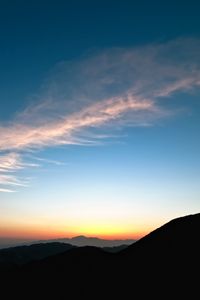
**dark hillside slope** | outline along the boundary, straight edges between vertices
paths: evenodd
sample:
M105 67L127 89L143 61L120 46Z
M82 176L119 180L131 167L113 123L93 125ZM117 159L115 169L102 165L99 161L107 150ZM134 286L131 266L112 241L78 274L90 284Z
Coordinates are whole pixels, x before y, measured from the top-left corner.
M183 250L187 248L188 250L195 245L194 249L191 250L196 252L199 248L200 243L200 214L190 215L174 219L153 231L135 243L129 246L125 250L121 251L125 254L129 254L132 255L136 251L146 252L147 250L152 254L155 252L163 251L172 252L177 252L177 250L180 255Z
M62 243L58 243L54 242L55 243L32 244L34 245L26 246L20 246L3 249L0 250L0 268L1 266L12 265L19 265L27 263L36 260L40 260L50 256L64 252L71 249L76 248L76 247L69 244Z
M116 297L135 299L144 299L149 298L164 299L181 299L183 298L194 299L199 290L200 252L200 214L196 214L175 219L155 230L137 242L118 253L108 253L99 248L93 247L84 247L73 249L63 253L35 262L30 263L3 274L3 278L2 282L8 283L14 287L15 297L19 292L21 297L26 289L37 297L43 295L45 299L54 295L57 299L61 299L71 297L79 299L112 299Z

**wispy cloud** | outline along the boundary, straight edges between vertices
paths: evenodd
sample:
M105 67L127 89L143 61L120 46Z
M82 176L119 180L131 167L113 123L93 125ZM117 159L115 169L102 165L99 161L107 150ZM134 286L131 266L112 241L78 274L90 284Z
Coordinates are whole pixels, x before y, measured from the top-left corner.
M19 186L25 186L23 187L27 186L28 182L23 180L19 180L19 179L12 175L0 175L0 183L4 185Z
M29 183L29 180L23 177L22 178L15 174L16 172L24 169L30 167L38 167L39 165L37 164L28 162L28 163L23 161L22 156L21 154L12 152L12 153L5 154L0 156L0 191L3 192L14 192L14 190L2 187L3 186L15 186L15 187L19 186L23 187L27 187Z
M0 172L12 172L14 171L23 169L27 167L36 167L39 165L37 164L28 162L30 163L26 163L23 161L21 155L18 153L12 152L5 155L0 156Z
M96 143L100 136L104 139L105 135L103 131L95 137L94 130L109 126L110 131L113 124L123 126L127 125L140 126L153 124L155 120L168 116L174 111L166 111L163 99L168 99L176 92L187 92L200 86L200 62L199 58L200 48L200 41L196 39L178 39L166 43L156 44L132 48L117 48L107 49L97 53L92 53L74 62L62 62L54 69L49 79L44 87L44 91L37 102L29 106L8 123L0 125L0 151L8 151L12 153L0 157L0 173L11 172L35 165L22 162L21 152L53 146L69 144L88 145ZM0 177L0 184L17 185L17 178L5 174ZM86 134L93 130L93 135Z
M63 117L43 125L31 124L33 125L25 124L15 124L4 128L0 128L0 137L1 135L0 146L0 150L18 150L28 148L38 148L48 146L63 144L82 144L82 140L77 137L77 133L86 128L91 127L95 127L103 125L110 121L115 120L120 117L125 113L129 111L137 112L139 114L144 111L151 111L155 114L156 110L153 101L150 100L138 99L130 94L125 97L120 97L108 99L107 100L95 103L77 112L65 117Z
M10 189L0 188L0 192L7 193L12 193L17 191L15 191Z
M59 165L57 166L66 165L66 163L61 161L49 159L43 158L33 155L28 155L29 158L33 160L46 163L50 164Z

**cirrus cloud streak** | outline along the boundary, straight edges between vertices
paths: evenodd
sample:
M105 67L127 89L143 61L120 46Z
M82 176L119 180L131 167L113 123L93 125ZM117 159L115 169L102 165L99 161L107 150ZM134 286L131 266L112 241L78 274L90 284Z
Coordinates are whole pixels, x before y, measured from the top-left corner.
M163 104L171 98L174 93L183 92L187 93L200 86L200 40L188 38L175 40L164 43L131 48L114 48L91 54L73 62L63 62L56 66L46 84L43 91L36 101L5 124L0 124L0 178L1 192L10 192L9 186L23 186L27 184L26 180L20 179L15 175L9 173L18 172L25 168L36 167L37 164L24 162L23 155L28 151L34 151L42 148L68 144L87 145L99 144L99 139L105 139L110 133L112 127L129 125L140 126L154 124L155 120L174 114L176 107L172 110L167 110ZM102 131L99 135L94 131L98 129Z

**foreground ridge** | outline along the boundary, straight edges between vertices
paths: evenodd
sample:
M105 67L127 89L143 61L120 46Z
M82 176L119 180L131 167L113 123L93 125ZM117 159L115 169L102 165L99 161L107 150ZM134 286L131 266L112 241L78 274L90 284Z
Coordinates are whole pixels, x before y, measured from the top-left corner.
M198 286L198 279L197 275L200 267L200 213L174 219L153 231L138 241L117 253L109 253L98 247L77 247L56 255L50 256L44 259L27 263L20 267L13 266L10 270L1 270L1 276L4 283L7 283L18 286L15 292L19 291L22 295L24 286L34 293L45 293L45 297L55 294L61 296L66 294L71 296L84 298L86 299L99 296L103 297L114 296L127 297L133 293L139 293L140 297L145 295L148 289L148 296L160 297L163 293L169 297L173 295L183 296L187 295L191 298L193 293L197 292Z

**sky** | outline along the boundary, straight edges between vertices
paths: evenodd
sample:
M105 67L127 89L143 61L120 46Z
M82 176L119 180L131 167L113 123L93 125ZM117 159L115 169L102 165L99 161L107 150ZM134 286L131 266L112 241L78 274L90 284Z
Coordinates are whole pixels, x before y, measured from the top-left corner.
M200 177L200 117L200 22L198 1L121 1L60 1L11 1L0 1L0 206L0 238L46 239L82 235L109 238L131 238L138 239L171 219L200 211L199 185Z

